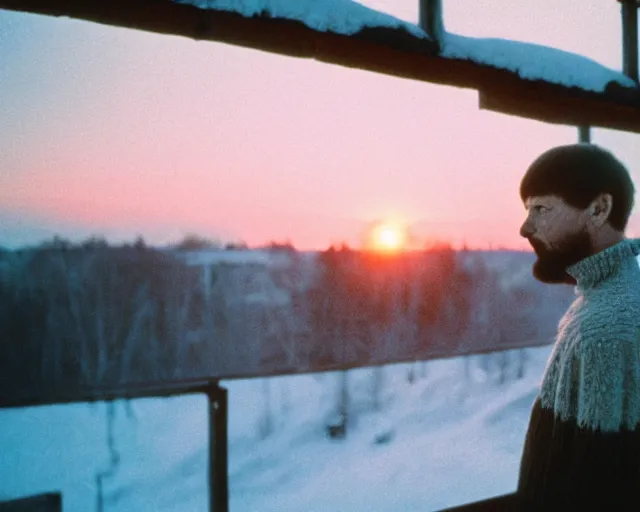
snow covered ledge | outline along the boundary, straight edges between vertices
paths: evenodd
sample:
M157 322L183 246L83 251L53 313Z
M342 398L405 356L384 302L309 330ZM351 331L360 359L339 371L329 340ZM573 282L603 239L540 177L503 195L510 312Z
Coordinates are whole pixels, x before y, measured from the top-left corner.
M556 49L535 44L499 39L472 38L444 32L439 38L441 45L440 57L465 61L517 73L524 80L541 81L598 93L605 92L609 84L615 83L624 88L637 89L639 85L622 73L608 68L586 57ZM403 29L417 39L431 39L429 35L416 24L401 20L390 15L367 7L353 0L172 0L176 3L190 5L199 9L232 12L248 18L265 16L270 18L297 21L316 31L352 36L363 30L373 28Z
M367 28L379 28L404 29L410 34L419 39L430 39L426 32L417 25L401 20L390 15L367 7L353 0L172 0L176 3L190 5L201 9L233 12L246 17L267 16L271 18L298 21L310 28L322 32L330 32L341 35L353 35Z
M446 58L472 61L478 64L515 72L523 79L534 81L539 80L569 87L577 87L584 90L600 93L604 92L611 83L616 83L623 87L640 90L634 81L622 73L606 67L586 57L557 49L534 44L501 39L481 38L474 38L448 33L443 35L441 55Z
M425 28L364 6L353 0L84 0L0 0L0 8L53 16L65 16L99 23L234 45L300 58L311 58L322 62L441 85L475 89L479 92L480 108L541 121L569 125L588 125L640 133L640 87L625 75L582 56L539 45L499 39L477 39L443 32L430 38L427 22ZM424 10L438 5L439 0L422 0Z

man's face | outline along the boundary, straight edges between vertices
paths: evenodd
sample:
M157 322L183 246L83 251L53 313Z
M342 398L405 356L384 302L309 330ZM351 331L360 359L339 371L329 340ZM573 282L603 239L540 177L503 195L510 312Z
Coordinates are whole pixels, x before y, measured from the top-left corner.
M560 283L575 284L574 279L565 272L568 267L591 255L593 251L591 237L587 229L587 212L570 206L557 196L541 196L528 198L525 202L525 207L527 211L527 217L520 230L521 236L527 238L537 255L537 259L533 267L533 274L539 281L547 283Z

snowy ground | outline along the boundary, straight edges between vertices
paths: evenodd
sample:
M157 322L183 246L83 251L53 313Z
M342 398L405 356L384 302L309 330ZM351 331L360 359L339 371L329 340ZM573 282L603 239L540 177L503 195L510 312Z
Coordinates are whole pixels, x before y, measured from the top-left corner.
M465 378L463 359L428 362L426 376L410 384L406 378L408 365L385 366L382 413L371 410L371 368L349 372L353 424L346 440L331 440L325 435L324 424L336 405L337 374L287 377L226 382L229 392L230 478L231 512L247 512L428 511L508 492L516 485L519 458L530 411L550 348L530 349L525 378L500 385L479 368L477 356L473 361L470 381ZM132 403L133 416L128 415L123 403L117 403L115 419L115 446L122 459L114 477L105 481L105 511L206 511L207 419L205 398L195 397L138 400ZM0 411L0 499L61 489L65 512L97 510L95 473L109 467L105 403ZM273 432L263 440L267 386L274 421ZM375 443L376 436L391 439L385 443Z

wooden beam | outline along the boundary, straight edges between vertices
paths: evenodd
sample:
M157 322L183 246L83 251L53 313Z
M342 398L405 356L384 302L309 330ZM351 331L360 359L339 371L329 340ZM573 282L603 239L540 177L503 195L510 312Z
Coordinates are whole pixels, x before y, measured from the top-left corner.
M475 89L479 91L481 108L555 124L578 125L589 125L640 133L640 91L636 100L635 91L614 85L602 94L540 81L523 80L515 73L464 60L447 59L437 56L400 53L386 47L366 42L344 48L339 39L327 37L316 45L316 59L332 64L341 59L357 63L357 67L394 76L428 82L434 84Z
M587 125L632 132L640 134L640 105L627 104L607 100L606 96L580 90L573 90L540 82L531 82L527 84L505 80L501 83L480 88L479 99L480 108L504 114L534 119L544 122L577 126Z
M316 43L326 37L339 39L347 47L359 45L361 41L377 42L399 51L422 54L436 54L439 48L432 40L416 38L404 29L381 27L366 29L352 36L348 36L314 30L298 21L264 16L246 17L234 12L199 8L166 0L120 0L98 1L76 0L0 0L0 8L43 15L62 16L119 27L137 29L155 33L182 36L197 40L210 40L295 57L314 58Z
M481 107L504 113L546 122L574 125L585 124L640 133L640 90L611 87L603 93L592 93L581 89L521 78L518 73L466 60L440 57L437 42L431 39L419 38L405 30L381 27L367 28L350 36L313 30L300 22L263 16L248 18L236 13L203 9L164 0L119 0L99 1L77 0L0 0L0 8L46 15L61 16L158 33L183 36L198 40L210 40L295 57L310 58L333 64L442 85L479 89ZM439 4L439 0L424 0L424 8L433 11ZM439 19L431 16L430 25Z

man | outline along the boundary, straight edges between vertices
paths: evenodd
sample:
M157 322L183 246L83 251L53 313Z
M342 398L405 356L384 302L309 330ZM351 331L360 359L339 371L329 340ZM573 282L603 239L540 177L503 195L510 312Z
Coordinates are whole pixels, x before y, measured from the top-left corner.
M546 152L531 165L521 183L520 194L528 213L520 234L529 240L537 255L533 270L535 278L548 283L569 283L575 285L576 299L559 323L557 338L542 381L540 392L533 407L521 462L518 493L527 508L537 510L639 510L640 505L640 270L636 257L640 252L640 244L625 238L624 233L634 201L634 187L627 169L608 151L592 145L579 144L558 147Z
M458 508L462 510L594 510L611 511L640 509L640 270L636 257L640 252L640 242L626 239L624 234L634 201L634 187L627 170L611 153L594 145L577 144L553 148L536 159L522 178L520 194L528 215L519 233L530 242L538 257L532 269L534 276L544 283L567 283L575 286L576 299L559 323L556 340L543 377L541 388L532 410L522 456L517 493Z

